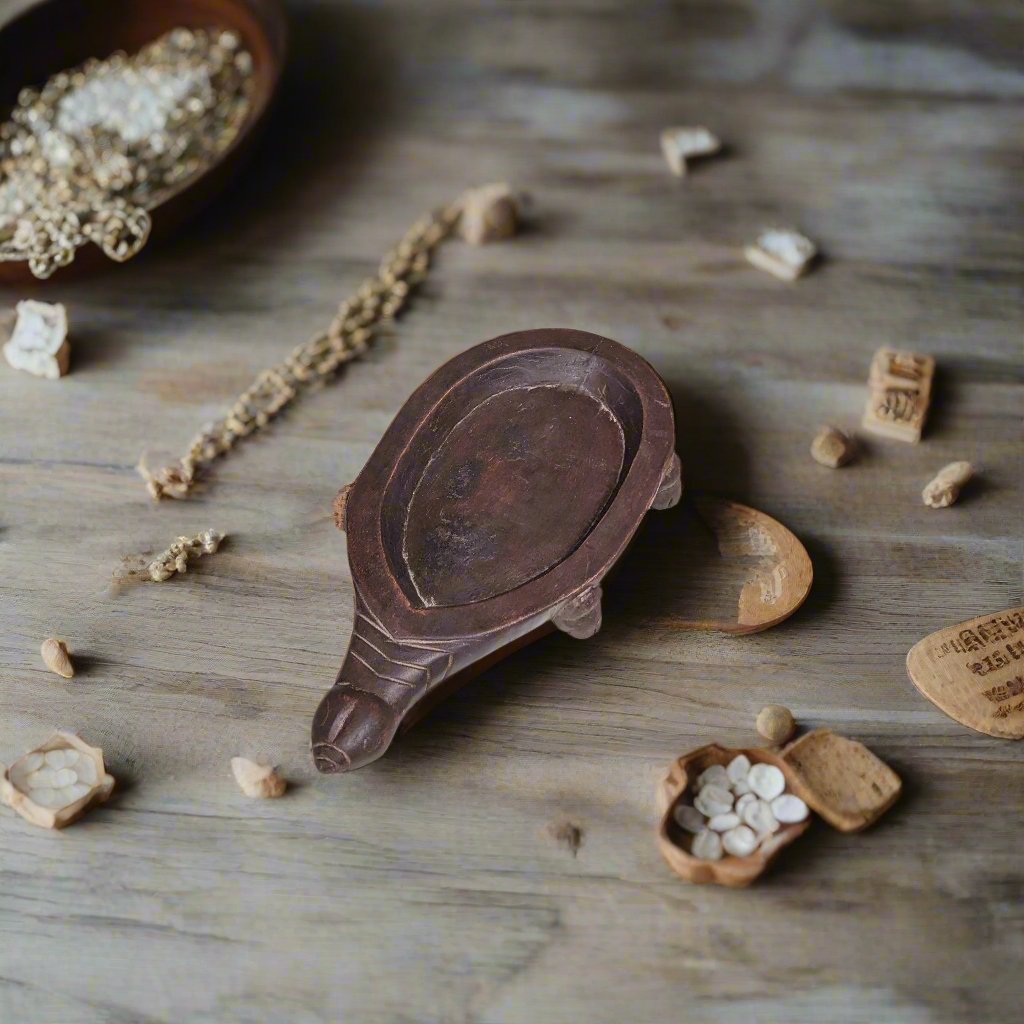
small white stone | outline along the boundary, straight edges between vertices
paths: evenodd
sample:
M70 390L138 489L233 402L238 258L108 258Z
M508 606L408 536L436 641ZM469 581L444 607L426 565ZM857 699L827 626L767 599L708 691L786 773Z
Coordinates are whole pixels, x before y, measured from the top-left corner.
M745 755L741 754L735 757L728 765L726 771L731 786L735 789L736 784L741 783L746 784L746 780L751 766L750 760Z
M29 775L27 778L27 784L31 789L48 788L54 786L54 779L58 769L47 767L42 767Z
M686 831L696 834L703 830L706 826L705 816L692 805L680 804L675 808L674 817L678 825Z
M719 860L722 856L722 840L718 834L709 830L704 830L696 835L691 845L691 854L695 857L706 860Z
M698 811L710 818L716 815L730 812L733 807L733 795L729 790L714 784L708 784L696 796L694 804Z
M69 748L64 751L64 766L68 767L76 765L80 759L79 751Z
M697 779L695 788L698 791L710 784L714 784L724 788L729 788L729 778L725 766L718 764L714 764L705 769Z
M65 763L65 753L63 749L57 749L46 752L44 756L46 764L53 768L62 768Z
M74 785L77 781L77 775L71 768L61 768L54 772L52 785L56 788L62 789L66 787Z
M743 824L725 833L722 839L722 844L726 852L734 856L743 857L752 853L758 847L758 838L750 828Z
M719 833L728 831L742 824L740 816L733 812L720 814L713 817L707 822L707 827L714 831Z
M753 793L748 792L739 796L735 804L735 812L742 816L746 807L751 804L755 804L758 799Z
M749 772L747 781L752 791L761 798L769 801L780 795L785 789L785 777L780 769L774 765L762 762L753 765Z
M44 764L44 756L40 753L30 753L23 758L21 768L26 774L36 770Z
M782 823L797 823L806 819L809 813L806 803L794 794L784 793L774 799L771 803L771 810L777 820Z
M52 808L59 806L63 803L63 797L59 795L53 788L45 787L37 789L32 789L31 798L34 802L43 806Z
M760 836L774 834L779 828L779 822L775 817L769 804L761 799L745 807L742 815L744 822Z
M76 772L79 782L91 785L97 781L96 767L91 758L82 757L76 766Z
M746 795L752 795L749 784L745 778L732 784L733 793L738 797Z

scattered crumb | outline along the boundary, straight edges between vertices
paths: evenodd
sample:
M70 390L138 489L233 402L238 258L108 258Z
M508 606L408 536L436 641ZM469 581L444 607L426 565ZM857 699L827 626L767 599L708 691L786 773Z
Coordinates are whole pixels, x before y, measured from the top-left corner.
M46 379L57 379L67 373L70 359L70 345L67 339L68 325L66 309L61 303L53 304L32 300L27 300L16 303L17 320L12 335L3 348L4 357L12 367Z
M65 678L72 678L74 674L74 667L69 655L68 649L64 641L54 638L47 638L41 645L40 652L43 662L49 670Z
M521 210L521 200L506 183L496 183L469 190L461 198L461 212L459 220L459 233L464 240L475 246L515 236L518 229Z

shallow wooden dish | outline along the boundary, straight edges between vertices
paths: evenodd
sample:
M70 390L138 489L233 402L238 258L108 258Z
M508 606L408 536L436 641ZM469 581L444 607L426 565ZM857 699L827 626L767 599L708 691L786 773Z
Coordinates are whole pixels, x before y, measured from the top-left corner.
M234 29L253 58L255 85L249 117L236 139L207 171L151 210L153 226L148 244L166 235L214 196L240 164L276 90L285 59L286 22L281 0L43 0L0 27L0 121L6 120L21 88L41 85L52 75L92 57L104 58L117 49L132 53L174 27ZM0 283L41 282L30 273L26 262L0 261ZM90 244L82 248L69 268L54 275L57 279L70 268L88 269L112 262Z
M713 764L727 765L736 755L745 754L752 763L762 762L773 764L786 776L786 790L806 798L784 758L769 750L757 748L731 749L711 744L686 754L671 765L659 794L663 812L658 829L658 845L663 856L673 870L683 878L696 883L714 883L730 887L746 887L766 869L782 850L806 831L811 821L810 816L802 822L783 825L777 833L753 853L745 857L726 855L718 861L703 860L692 856L689 851L693 835L680 827L675 820L674 811L681 802L689 802L692 786L701 773Z
M355 625L341 673L314 716L311 745L317 767L325 773L355 769L383 755L397 732L413 723L435 700L509 652L555 627L583 639L600 628L601 580L621 556L648 509L673 506L682 492L671 402L663 382L642 358L615 342L580 331L548 328L505 335L469 349L438 370L405 403L355 482L341 492L335 508L338 524L346 531L355 598Z

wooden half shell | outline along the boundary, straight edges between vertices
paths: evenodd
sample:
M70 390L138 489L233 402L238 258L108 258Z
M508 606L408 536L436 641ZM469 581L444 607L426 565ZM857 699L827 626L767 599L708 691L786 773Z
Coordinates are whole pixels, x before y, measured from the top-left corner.
M58 731L42 744L18 759L9 767L4 768L0 780L0 799L29 822L40 827L57 829L73 822L92 806L108 799L114 787L115 779L106 772L102 749L91 746L73 733ZM46 772L46 778L39 777Z
M675 808L691 790L696 779L706 769L715 763L725 766L738 755L745 754L752 763L769 763L779 768L786 775L787 790L802 795L792 784L792 772L782 757L766 749L729 749L712 743L687 754L673 762L658 794L663 812L658 829L658 845L663 856L673 870L683 878L696 883L713 883L730 887L744 887L754 881L770 864L783 849L805 832L811 821L810 816L802 822L782 825L778 832L745 858L728 855L717 861L704 860L693 856L689 851L694 836L679 827L674 816Z

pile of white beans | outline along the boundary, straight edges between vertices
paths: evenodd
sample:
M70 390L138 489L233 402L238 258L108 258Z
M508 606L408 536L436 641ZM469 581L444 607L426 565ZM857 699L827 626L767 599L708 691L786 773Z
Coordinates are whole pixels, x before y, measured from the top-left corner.
M797 823L806 819L809 813L806 803L796 795L785 792L785 775L776 765L759 762L752 765L749 758L740 753L726 766L714 763L697 778L693 788L693 804L678 804L673 814L680 827L695 835L690 848L692 855L704 860L720 860L725 853L741 857L751 854L780 829L783 824Z

